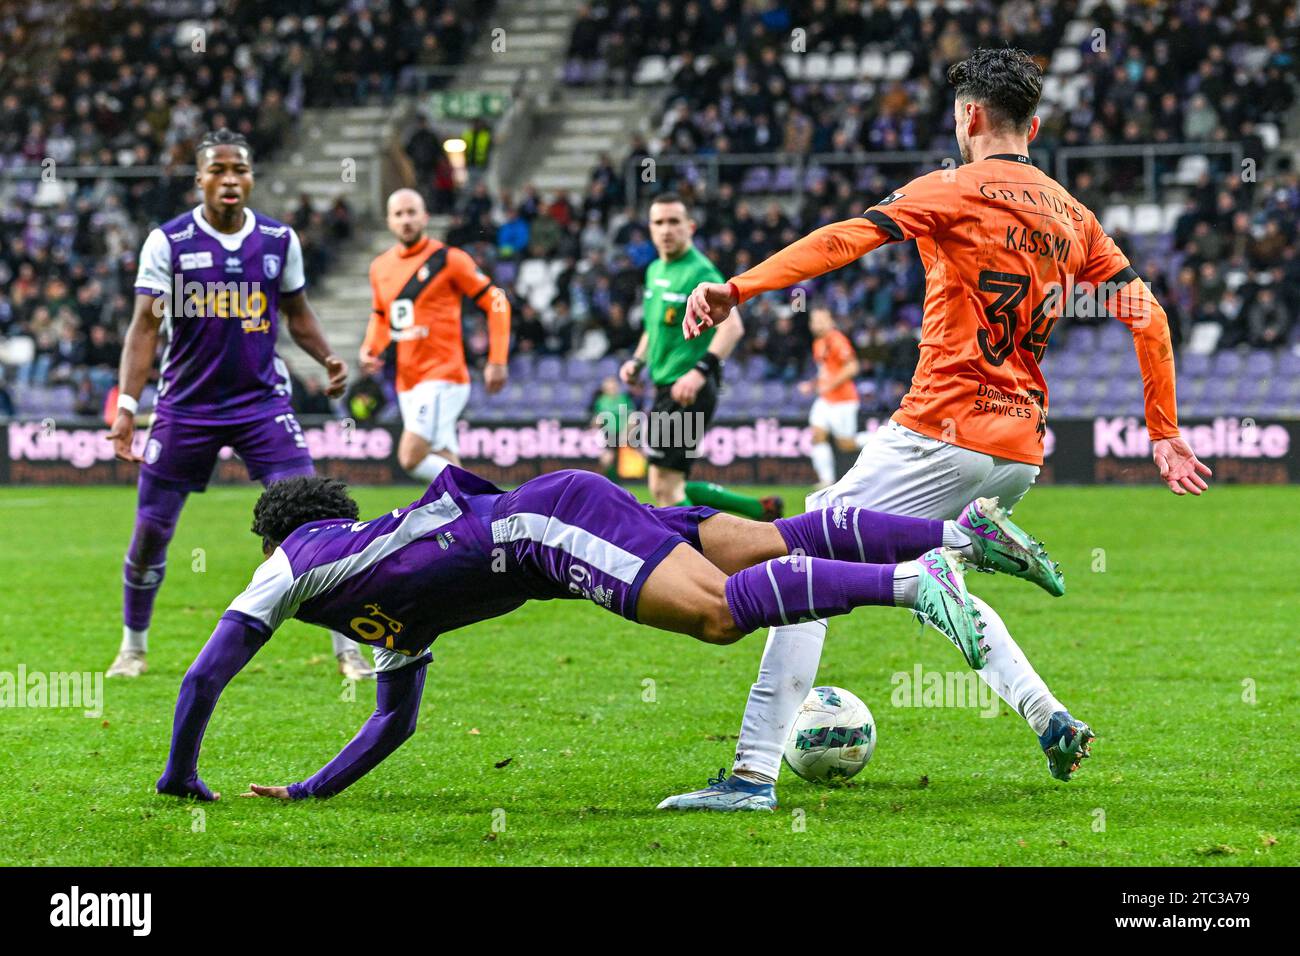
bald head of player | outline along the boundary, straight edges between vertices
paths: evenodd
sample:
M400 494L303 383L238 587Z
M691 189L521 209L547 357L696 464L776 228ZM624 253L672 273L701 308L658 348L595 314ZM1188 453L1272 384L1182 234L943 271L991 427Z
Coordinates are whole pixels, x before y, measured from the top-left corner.
M650 237L661 259L673 261L685 254L691 246L696 224L691 217L684 201L674 193L664 193L655 199L650 206L649 217Z
M1040 126L1036 111L1042 91L1042 70L1028 53L1015 48L976 49L968 58L953 65L948 72L948 80L955 89L954 114L957 140L963 162L972 163L999 154L1027 155L1028 143L1035 138Z
M397 190L390 195L387 202L387 227L403 246L411 247L423 238L430 218L424 200L420 193L414 189L405 188Z
M224 128L205 134L196 148L196 168L195 183L202 193L206 219L221 232L236 232L244 225L244 211L254 183L251 147L243 136Z

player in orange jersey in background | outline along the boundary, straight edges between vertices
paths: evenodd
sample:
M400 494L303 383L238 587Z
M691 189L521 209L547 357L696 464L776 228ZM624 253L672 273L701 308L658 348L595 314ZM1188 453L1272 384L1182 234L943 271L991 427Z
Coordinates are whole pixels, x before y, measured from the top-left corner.
M801 393L818 395L810 411L809 421L813 431L811 459L818 478L817 489L828 487L836 481L836 450L845 453L856 452L860 402L854 380L860 368L854 347L846 335L839 330L829 309L816 306L809 315L810 330L814 338L813 354L818 373L816 379L799 383ZM830 442L833 437L835 449Z
M488 359L484 369L485 388L492 395L506 385L511 312L508 297L485 276L467 253L425 235L429 217L422 196L413 189L399 189L387 199L387 225L399 243L375 258L370 269L373 310L360 353L361 368L373 374L383 367L382 354L391 342L396 344L397 375L396 386L404 427L398 450L399 465L414 477L428 483L448 464L460 465L457 424L471 392L462 336L462 298L468 298L486 313L489 337Z

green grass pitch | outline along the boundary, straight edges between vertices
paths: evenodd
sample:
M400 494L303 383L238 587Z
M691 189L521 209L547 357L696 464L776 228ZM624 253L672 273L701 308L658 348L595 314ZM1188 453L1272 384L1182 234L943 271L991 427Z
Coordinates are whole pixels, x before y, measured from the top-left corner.
M973 589L994 605L1055 693L1100 733L1093 757L1070 785L1051 780L1030 731L1004 705L990 718L977 707L896 707L892 674L964 671L956 649L897 609L866 609L833 621L818 680L854 690L874 711L880 740L872 764L847 786L814 786L784 771L774 814L671 815L654 810L662 796L698 786L731 757L743 705L762 650L761 633L725 649L638 627L580 601L539 603L436 641L417 735L385 763L332 801L290 804L237 798L249 783L286 784L314 773L356 731L373 707L373 684L347 699L324 633L291 621L229 687L210 724L199 771L223 800L202 806L152 794L165 760L178 682L229 600L243 587L261 555L248 528L256 487L223 487L191 498L174 540L151 636L150 672L137 682L106 681L104 716L90 719L75 709L0 709L0 863L10 865L727 864L1282 865L1300 863L1295 716L1300 699L1294 535L1300 488L1215 487L1201 500L1177 499L1155 485L1141 489L1045 487L1033 490L1016 514L1067 569L1068 595L1057 601L1020 581L972 575ZM120 564L133 520L133 488L4 488L0 496L0 672L103 671L120 638ZM409 502L415 488L360 488L363 515Z

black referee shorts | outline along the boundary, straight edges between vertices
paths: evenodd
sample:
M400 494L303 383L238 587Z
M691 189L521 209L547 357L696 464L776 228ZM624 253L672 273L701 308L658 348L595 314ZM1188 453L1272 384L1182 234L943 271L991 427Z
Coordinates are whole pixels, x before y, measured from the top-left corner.
M696 458L695 454L716 411L718 399L718 382L712 377L707 377L693 404L685 407L671 398L672 383L656 386L655 400L644 435L642 447L649 463L659 467L681 472L688 475Z

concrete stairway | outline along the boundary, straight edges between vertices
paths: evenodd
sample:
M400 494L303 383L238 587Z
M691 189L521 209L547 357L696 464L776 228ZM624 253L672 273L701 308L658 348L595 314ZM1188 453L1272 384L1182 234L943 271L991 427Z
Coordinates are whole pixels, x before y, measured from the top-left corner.
M392 109L376 106L305 110L294 141L279 153L276 161L259 169L254 205L286 220L297 206L301 193L309 196L315 209L326 211L340 195L346 198L354 214L354 238L339 250L327 278L308 275L308 297L334 350L353 365L370 311L368 271L371 258L393 241L384 229L380 177L380 158ZM323 380L323 370L282 331L279 351L294 373Z
M531 93L554 83L562 66L579 4L578 0L501 0L453 88L502 93L510 93L521 77Z
M542 110L538 127L544 131L530 147L534 162L523 167L509 186L531 183L545 193L566 189L573 197L582 194L602 153L608 154L617 167L623 159L633 134L641 131L652 108L649 101L635 92L630 98L606 97L577 88L567 89Z

